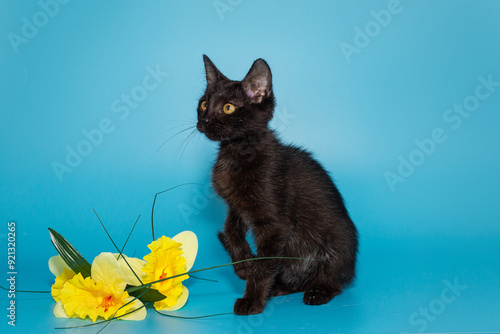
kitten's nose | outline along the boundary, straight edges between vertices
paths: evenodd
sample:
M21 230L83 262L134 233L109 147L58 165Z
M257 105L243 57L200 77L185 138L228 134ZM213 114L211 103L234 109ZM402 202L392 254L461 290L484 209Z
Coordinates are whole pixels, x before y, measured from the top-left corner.
M204 132L206 127L209 122L208 123L208 119L204 118L200 118L198 123L197 124L197 129L201 132L203 133Z

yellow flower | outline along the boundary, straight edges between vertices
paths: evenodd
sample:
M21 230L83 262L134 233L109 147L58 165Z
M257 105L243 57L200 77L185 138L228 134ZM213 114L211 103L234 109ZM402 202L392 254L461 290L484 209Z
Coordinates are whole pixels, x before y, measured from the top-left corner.
M65 282L60 293L60 301L55 305L54 314L59 317L79 317L83 319L88 316L92 321L96 321L99 316L105 319L112 317L119 317L124 320L141 320L145 318L146 314L146 310L143 306L142 302L137 299L127 305L126 304L134 299L125 290L127 283L122 272L121 266L112 253L102 253L94 259L91 268L91 277L84 278L80 273ZM130 312L130 314L123 316L125 314Z
M144 283L160 280L169 277L185 273L191 269L194 263L198 249L198 241L196 235L190 231L184 231L175 236L171 239L167 237L163 236L157 240L152 242L148 247L152 252L144 257L146 263L142 269L146 275ZM174 311L179 309L184 306L188 298L189 292L187 288L181 282L187 279L188 275L181 276L153 284L152 288L156 289L167 298L154 303L154 307L158 310Z
M144 260L136 258L129 257L122 254L118 260L123 276L123 277L128 285L137 286L144 282L146 275L142 270L146 263ZM118 253L114 253L115 258L118 258L119 254ZM132 269L131 271L130 266ZM138 277L140 280L139 282Z
M74 277L75 275L74 271L66 269L64 269L63 273L59 276L56 277L55 282L52 286L51 291L53 297L56 302L58 302L61 298L62 290L66 282Z
M75 272L69 268L60 255L50 257L49 262L49 268L52 273L56 276L55 283L52 285L51 292L54 299L57 303L61 298L61 293L64 285L67 281L75 276Z

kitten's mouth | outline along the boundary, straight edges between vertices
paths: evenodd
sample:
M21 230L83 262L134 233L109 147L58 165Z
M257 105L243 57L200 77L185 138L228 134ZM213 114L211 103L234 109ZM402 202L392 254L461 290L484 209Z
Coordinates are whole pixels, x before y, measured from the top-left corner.
M205 133L205 129L206 130L204 125L202 123L198 122L197 124L197 128L200 133Z

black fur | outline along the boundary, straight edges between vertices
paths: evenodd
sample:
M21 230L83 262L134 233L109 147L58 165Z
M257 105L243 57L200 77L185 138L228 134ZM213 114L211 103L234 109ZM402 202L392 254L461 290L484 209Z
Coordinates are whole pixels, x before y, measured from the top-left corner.
M217 235L234 262L254 256L246 239L248 229L254 233L258 257L272 257L276 256L310 258L315 260L264 260L250 261L233 266L236 273L241 279L247 280L244 296L236 301L234 313L244 315L262 313L268 297L304 291L304 304L315 305L327 303L354 279L358 242L357 231L349 216L340 193L322 166L307 152L300 148L282 143L267 125L272 118L275 105L270 67L263 59L256 60L246 77L241 81L228 80L215 66L208 57L204 56L207 84L206 90L198 105L198 130L212 140L220 142L219 152L212 174L213 187L229 206L229 212L222 232ZM226 103L231 103L236 107L234 113L226 114L222 110ZM202 104L206 100L206 110L202 110Z

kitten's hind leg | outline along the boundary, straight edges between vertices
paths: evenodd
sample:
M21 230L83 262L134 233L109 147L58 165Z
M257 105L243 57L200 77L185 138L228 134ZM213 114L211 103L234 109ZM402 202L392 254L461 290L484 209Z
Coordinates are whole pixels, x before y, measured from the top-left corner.
M348 264L346 265L340 265L335 261L328 260L334 257L332 256L327 256L325 261L318 261L310 282L304 282L305 290L303 300L304 303L308 305L321 305L327 303L342 292L344 287L352 277L348 275L350 272Z
M274 284L273 285L270 292L269 297L273 297L291 294L294 293L300 292L299 290L291 288L290 286L284 283L281 279L281 278L277 277Z
M305 290L303 300L304 304L311 305L321 305L327 303L334 298L334 297L342 292L342 289L337 287L330 287L326 285L320 284L313 284Z

